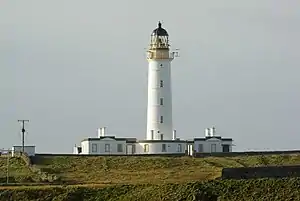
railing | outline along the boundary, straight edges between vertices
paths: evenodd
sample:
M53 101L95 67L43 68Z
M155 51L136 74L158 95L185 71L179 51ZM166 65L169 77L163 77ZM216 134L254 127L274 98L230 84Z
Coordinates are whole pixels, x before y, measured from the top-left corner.
M147 55L147 59L174 59L175 55L175 52L171 52L171 53L168 51L149 51Z

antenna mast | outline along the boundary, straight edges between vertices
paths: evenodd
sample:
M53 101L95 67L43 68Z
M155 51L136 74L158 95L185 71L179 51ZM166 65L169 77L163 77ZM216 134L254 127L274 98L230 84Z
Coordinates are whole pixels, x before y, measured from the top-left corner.
M18 122L22 122L22 131L21 129L22 133L22 150L21 154L24 154L25 150L24 152L25 137L24 139L26 129L25 131L25 122L29 122L29 120L18 120Z

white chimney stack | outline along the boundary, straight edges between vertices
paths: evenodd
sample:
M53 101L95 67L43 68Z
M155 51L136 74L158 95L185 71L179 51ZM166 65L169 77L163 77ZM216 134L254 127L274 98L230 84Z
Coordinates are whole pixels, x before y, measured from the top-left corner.
M102 128L98 128L97 130L98 136L99 139L101 136Z
M212 127L210 130L210 136L213 136L211 137L215 136L215 127Z
M173 130L173 140L176 140L176 130Z
M210 128L206 128L205 131L205 137L209 137L210 135Z
M105 134L106 128L107 127L103 127L101 131L101 136L105 136L106 132Z

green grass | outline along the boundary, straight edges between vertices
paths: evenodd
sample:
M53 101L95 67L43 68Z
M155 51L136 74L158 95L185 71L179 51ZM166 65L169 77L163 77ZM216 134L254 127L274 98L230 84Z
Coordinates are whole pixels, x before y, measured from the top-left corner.
M9 182L31 182L34 175L29 168L21 158L11 158L10 156L8 165L9 175ZM0 156L0 183L2 183L6 182L7 172L7 157L5 156Z
M300 165L300 154L291 154L288 155L252 156L226 157L207 157L203 158L181 157L131 157L109 156L105 157L101 156L90 156L86 157L82 156L37 156L37 162L32 166L39 169L43 172L57 176L62 183L69 184L146 184L181 183L212 180L221 176L222 167L247 167L271 165ZM21 158L10 158L9 174L10 178L10 182L23 182L44 181L36 179L42 175L37 175L30 170ZM6 170L7 164L6 157L1 156L0 159L0 183L6 183Z
M0 201L19 200L19 201L40 200L46 201L51 200L55 201L99 200L118 201L149 200L154 201L171 200L169 201L184 200L214 201L267 200L277 201L286 200L300 200L300 178L292 179L263 179L241 180L212 180L221 176L221 170L225 167L247 167L273 165L300 165L300 154L292 154L290 155L250 156L228 157L210 157L202 158L180 157L111 157L90 156L86 157L72 156L61 156L37 157L33 169L38 169L45 173L53 174L60 178L64 185L50 185L48 184L36 186L0 186ZM21 158L11 158L9 167L10 173L10 181L17 182L28 182L30 179L40 177L37 172L33 173L32 171ZM6 157L0 157L0 178L5 182L7 162ZM69 185L73 183L82 183L85 185Z
M39 158L39 162L35 165L43 171L59 176L64 181L78 183L98 183L127 184L138 184L149 183L153 184L170 183L177 183L190 182L202 180L210 180L221 176L222 167L246 167L270 165L285 165L300 164L300 155L294 154L292 155L249 156L229 157L212 157L202 158L180 157L125 157L109 156L105 157L95 156L84 157L72 156L53 156Z
M12 200L25 201L37 200L46 201L143 201L147 200L156 201L226 201L261 201L277 201L300 200L300 193L299 189L300 183L300 179L260 179L256 180L217 180L206 182L197 182L177 184L167 184L123 185L118 185L101 187L95 186L69 186L65 187L61 186L33 187L24 187L5 189L0 189L0 201L8 201Z

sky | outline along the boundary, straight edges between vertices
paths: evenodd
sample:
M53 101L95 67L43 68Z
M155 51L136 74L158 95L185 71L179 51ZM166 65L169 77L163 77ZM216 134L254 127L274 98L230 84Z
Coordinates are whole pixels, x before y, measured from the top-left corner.
M17 119L29 119L25 139L27 145L36 145L36 151L40 153L71 153L75 144L79 145L81 139L97 136L97 128L106 126L108 135L115 135L119 137L136 137L140 139L146 138L147 74L148 65L145 52L149 42L151 32L156 28L159 19L169 34L172 49L180 48L180 57L172 61L173 123L179 137L185 139L196 137L204 137L204 128L215 126L217 135L234 139L233 151L300 149L300 78L300 11L300 0L214 0L165 1L115 0L106 1L98 0L81 1L77 0L28 0L24 1L8 0L0 0L0 148L9 148L13 145L21 145L21 126Z

